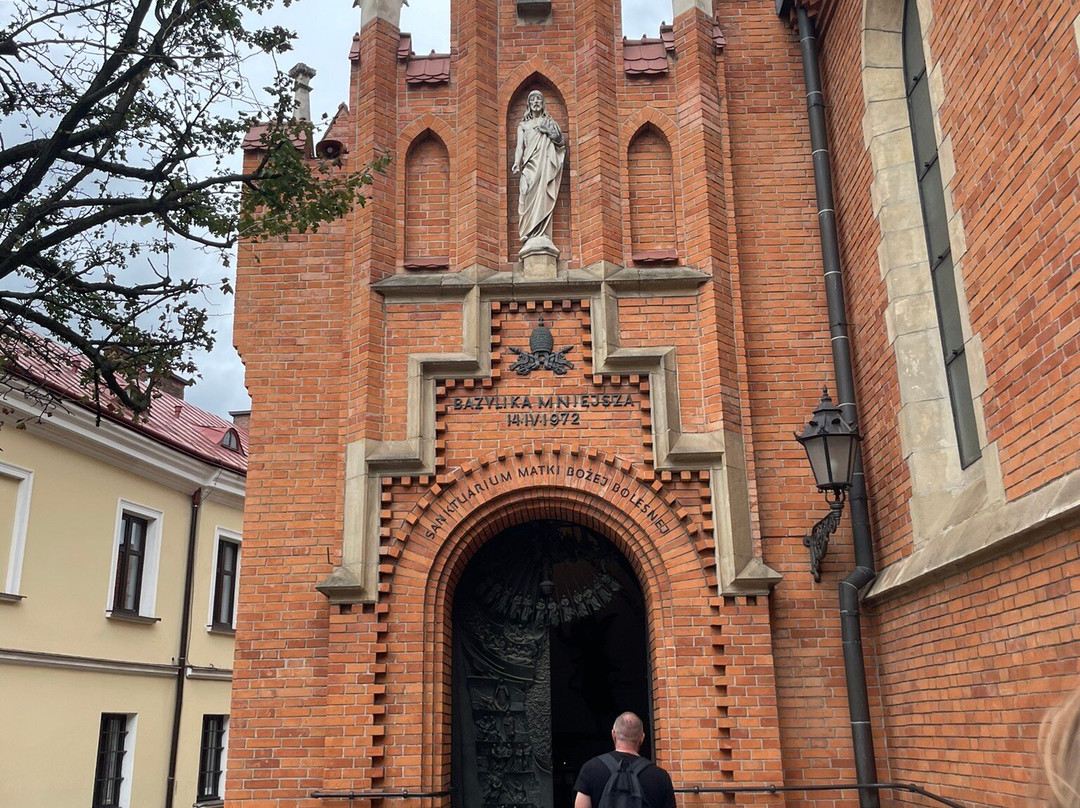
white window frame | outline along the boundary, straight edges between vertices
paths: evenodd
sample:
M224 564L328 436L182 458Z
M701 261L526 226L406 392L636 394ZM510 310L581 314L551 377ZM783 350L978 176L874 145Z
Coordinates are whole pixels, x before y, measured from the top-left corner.
M4 582L2 593L7 595L20 596L21 576L24 558L34 471L22 468L0 461L0 477L5 477L19 481L18 486Z
M223 627L214 625L214 611L217 575L217 562L219 551L219 546L222 539L236 543L238 548L233 597L233 609L231 629L235 631L238 604L239 583L243 560L242 534L218 525L215 529L215 534L210 561L210 583L206 627L208 634L215 631L225 633Z
M118 569L119 548L123 540L123 517L125 513L147 520L147 531L138 616L155 620L157 587L159 574L163 512L125 500L121 498L118 502L110 566L109 586L106 604L106 616L125 617L122 613L114 612L114 603L116 580Z
M228 774L228 759L231 718L230 713L222 714L224 719L223 724L223 731L221 740L222 748L220 763L220 780L218 784L219 799L195 803L196 806L214 806L224 804ZM202 733L200 727L200 752L199 759L201 765L201 743ZM201 768L198 776L201 778Z
M122 778L120 789L120 808L128 808L132 805L131 798L136 744L137 714L128 714L128 721L124 759L122 763Z
M120 808L130 808L135 755L137 722L138 717L137 713L128 713L118 712L117 715L126 715L126 720L124 744L124 754L121 763L121 780L118 801ZM101 714L109 713L113 711L106 711ZM100 753L100 747L96 750Z

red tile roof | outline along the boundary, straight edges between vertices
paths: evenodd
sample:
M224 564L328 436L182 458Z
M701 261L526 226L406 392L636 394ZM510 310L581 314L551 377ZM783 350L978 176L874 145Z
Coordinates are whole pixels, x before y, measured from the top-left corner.
M242 142L241 147L244 151L252 151L265 149L268 144L264 141L264 137L270 125L263 123L253 124L246 134ZM304 154L308 148L306 139L301 137L294 137L292 140L293 145Z
M717 51L722 52L726 44L726 40L719 23L719 15L716 15L713 20L712 25L712 38Z
M433 50L430 55L421 57L410 55L406 67L406 84L439 84L448 82L450 77L450 54L436 54Z
M433 49L428 56L416 56L412 49L412 37L410 33L402 32L399 36L399 40L396 54L399 61L404 61L406 65L406 73L405 80L407 84L440 84L448 82L450 77L450 54L437 54Z
M412 34L402 32L400 36L397 51L397 59L406 63L406 84L439 84L448 82L450 77L450 54L437 54L433 49L428 56L417 56L412 50Z
M661 249L645 250L634 251L631 257L635 264L652 264L673 263L678 261L678 252L673 248L665 248Z
M200 409L178 397L164 392L157 394L147 412L134 416L116 406L107 391L102 391L99 405L93 401L92 392L82 381L81 374L88 364L85 358L55 343L48 343L53 367L38 356L25 355L10 369L11 373L51 392L71 403L96 413L103 419L116 423L141 434L154 441L210 464L247 475L248 431L216 415ZM229 429L236 430L242 450L238 453L221 446L221 440Z
M651 39L643 36L640 41L630 41L624 38L623 43L623 52L624 72L630 75L653 75L666 73L668 69L667 47L662 39Z
M404 261L404 267L407 269L430 269L445 268L449 266L449 256L422 256L420 257L406 257Z
M670 53L675 53L675 37L673 25L662 23L660 26L660 37L664 44L666 49Z

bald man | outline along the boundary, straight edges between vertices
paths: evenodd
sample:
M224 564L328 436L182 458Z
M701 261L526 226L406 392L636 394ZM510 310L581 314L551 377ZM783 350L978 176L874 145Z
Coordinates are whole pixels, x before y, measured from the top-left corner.
M671 778L663 768L639 756L638 752L644 740L644 731L641 719L633 712L624 712L616 718L611 733L615 751L591 759L582 767L574 786L576 793L574 808L599 808L600 798L613 771L603 758L618 763L625 760L630 766L640 759L646 764L638 774L642 794L643 808L675 808L676 802Z

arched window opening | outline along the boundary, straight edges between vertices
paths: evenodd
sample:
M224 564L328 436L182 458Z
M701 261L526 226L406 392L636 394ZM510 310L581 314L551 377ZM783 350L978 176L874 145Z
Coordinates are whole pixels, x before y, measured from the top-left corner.
M958 291L954 269L944 191L930 96L927 69L923 49L923 39L916 0L905 0L902 38L905 86L924 226L951 407L955 426L961 465L966 468L980 457L981 453L967 365Z

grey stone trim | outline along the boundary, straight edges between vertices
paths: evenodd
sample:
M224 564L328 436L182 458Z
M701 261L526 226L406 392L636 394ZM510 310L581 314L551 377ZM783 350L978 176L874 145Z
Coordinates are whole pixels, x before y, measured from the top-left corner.
M378 587L381 477L435 475L435 391L437 380L491 376L491 331L490 302L590 297L591 303L593 366L596 374L649 376L655 468L662 471L710 470L716 543L721 594L767 594L781 577L754 556L742 438L737 433L718 430L694 433L682 431L675 347L662 346L625 349L620 346L618 302L620 297L689 295L710 279L709 274L684 267L634 269L603 262L585 268L559 271L555 278L527 278L517 272L489 272L476 267L461 273L412 273L383 280L373 286L391 303L461 300L463 313L462 351L436 354L416 354L409 356L406 439L391 441L360 439L346 446L345 507L342 564L315 587L334 604L376 602Z
M590 297L598 294L605 285L615 290L619 297L645 297L684 296L692 293L712 277L706 273L686 267L663 267L659 268L621 267L607 263L600 263L589 267L561 272L554 278L527 278L518 273L487 271L477 278L473 272L421 272L392 276L376 283L373 288L391 302L404 303L462 300L479 285L481 300L511 300L552 299L562 297Z
M156 624L161 621L160 617L137 614L132 614L120 611L107 610L105 614L108 619L113 620L151 626Z
M186 678L193 680L218 681L231 682L233 677L232 669L227 669L211 667L204 667L191 665L186 668Z
M728 431L724 437L729 450L725 458L726 465L711 468L710 483L714 522L714 542L720 594L729 596L738 595L768 595L782 578L781 574L768 567L756 553L753 545L746 470L741 461L745 458L741 434Z
M881 572L866 597L870 602L883 601L919 586L1080 524L1080 471L1075 471L1017 500L972 513L965 520L946 529L911 555L890 565Z
M711 279L711 275L686 267L661 267L653 268L627 267L619 270L607 278L608 285L617 292L619 297L660 297L670 295L681 296L691 293L704 282Z
M672 0L672 9L673 19L677 18L682 14L693 9L696 9L706 16L712 16L713 12L711 0Z
M1004 490L996 446L987 440L982 404L987 385L981 339L971 329L963 277L966 243L961 212L954 207L951 184L955 168L950 137L942 131L939 112L945 96L941 66L933 60L927 40L932 24L930 3L920 0L919 7L945 196L967 362L982 456L967 468L961 468L948 390L917 182L904 84L902 54L903 0L865 0L862 37L863 131L874 174L870 189L873 212L882 230L878 258L888 297L884 320L896 363L900 399L899 426L901 449L911 477L912 490L909 504L916 553L951 527L962 524L977 509L1004 504Z
M0 648L0 663L41 667L48 667L108 673L165 677L174 677L178 670L177 666L169 664L145 663L106 659L81 656Z
M361 12L361 20L360 25L361 29L374 19L382 19L388 22L396 28L400 28L400 17L403 0L360 0Z
M460 272L422 273L418 272L405 275L393 275L372 285L388 301L397 302L425 302L464 299L475 286L475 280Z

